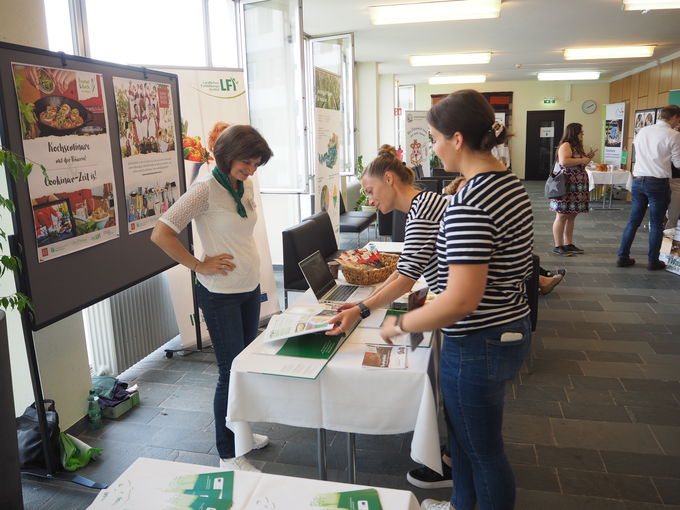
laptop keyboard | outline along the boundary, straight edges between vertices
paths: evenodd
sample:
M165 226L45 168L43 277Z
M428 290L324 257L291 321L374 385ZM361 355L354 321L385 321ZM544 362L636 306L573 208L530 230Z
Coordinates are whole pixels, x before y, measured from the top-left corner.
M341 302L346 300L358 287L353 285L342 285L337 287L334 291L325 298L326 301Z

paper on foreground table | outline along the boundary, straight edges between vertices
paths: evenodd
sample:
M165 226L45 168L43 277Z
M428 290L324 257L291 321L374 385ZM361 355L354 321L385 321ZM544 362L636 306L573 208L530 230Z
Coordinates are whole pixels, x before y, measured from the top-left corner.
M362 367L370 369L376 368L381 369L403 369L407 368L407 346L375 345L367 345L362 362Z
M409 333L391 338L392 344L389 344L381 338L377 329L373 328L364 328L361 322L362 326L357 328L351 333L347 339L347 342L351 344L365 344L386 345L407 346L411 346L411 338ZM431 346L432 338L432 332L425 332L423 335L423 339L418 346L420 348L427 348Z
M334 307L327 304L297 304L290 307L284 312L271 317L262 337L263 342L270 342L284 340L289 338L332 329L333 325L329 324L328 320L336 314Z

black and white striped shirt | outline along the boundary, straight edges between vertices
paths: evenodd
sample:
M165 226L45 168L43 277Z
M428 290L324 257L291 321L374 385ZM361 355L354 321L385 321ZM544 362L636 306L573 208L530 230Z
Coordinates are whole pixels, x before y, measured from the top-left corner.
M529 312L526 291L526 282L531 273L533 236L533 217L528 194L516 176L507 171L482 173L471 178L464 188L454 196L443 217L437 242L439 287L442 292L447 286L449 264L489 264L488 275L484 295L476 310L460 321L442 329L445 334L452 336L466 335L485 328L501 325L526 316Z
M404 249L397 265L398 273L416 281L423 275L432 292L437 292L437 269L436 242L442 217L449 203L447 197L428 191L423 191L413 198L405 223Z

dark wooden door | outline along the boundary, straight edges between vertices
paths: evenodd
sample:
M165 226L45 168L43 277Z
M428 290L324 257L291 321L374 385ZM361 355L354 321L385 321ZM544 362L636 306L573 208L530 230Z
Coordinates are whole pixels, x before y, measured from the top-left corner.
M546 180L554 163L557 145L563 133L564 125L564 110L550 110L546 111L527 111L525 174L525 180Z

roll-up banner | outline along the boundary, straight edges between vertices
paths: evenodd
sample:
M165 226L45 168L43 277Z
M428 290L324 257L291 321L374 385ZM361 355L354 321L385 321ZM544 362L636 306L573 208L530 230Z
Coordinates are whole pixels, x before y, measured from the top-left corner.
M181 113L183 121L187 123L187 136L199 136L206 147L209 132L217 121L221 121L233 124L250 124L245 82L242 69L216 69L162 68L163 71L174 73L178 76ZM278 312L280 308L266 230L265 215L260 194L258 181L256 175L251 178L253 182L258 215L254 233L260 256L260 276L262 299L260 317L266 317ZM183 349L195 345L194 311L191 288L191 274L189 268L179 265L167 271ZM196 178L212 170L213 163L200 165L189 161L185 161L187 189ZM194 235L193 243L195 255L200 259L203 252L199 239ZM201 317L201 334L202 340L209 343L209 335ZM267 171L265 165L260 171Z
M625 112L625 102L620 103L606 104L603 109L604 113L603 138L604 145L603 160L604 164L620 165L622 156L623 140L625 125L624 126Z
M404 133L405 139L402 145L404 149L404 161L411 168L420 167L422 177L431 177L429 146L429 129L427 121L427 111L406 111L405 116L405 124Z

